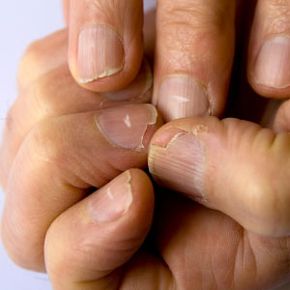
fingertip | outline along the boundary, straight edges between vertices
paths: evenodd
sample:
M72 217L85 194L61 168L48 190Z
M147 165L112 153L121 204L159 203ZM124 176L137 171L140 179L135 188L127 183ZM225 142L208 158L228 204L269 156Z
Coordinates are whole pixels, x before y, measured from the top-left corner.
M117 4L113 1L87 1L87 4L73 0L71 3L69 45L69 64L72 74L78 83L83 87L90 90L98 92L103 92L119 90L124 88L135 79L140 68L143 57L143 39L142 35L143 15L143 11L141 1L121 1Z
M128 235L144 236L149 228L151 223L154 205L154 193L152 184L148 176L142 170L133 168L126 171L121 174L88 199L87 206L88 213L93 223L97 222L100 227L104 227L111 228L115 231ZM108 213L109 218L105 217Z
M248 79L254 90L259 94L268 98L282 99L289 98L290 94L290 75L289 71L290 49L289 22L286 16L289 12L289 3L285 2L278 2L274 0L264 1L259 0L257 3L256 11L252 28L249 48L248 67Z
M208 157L208 147L211 147L213 140L216 136L220 137L221 130L223 127L221 122L215 117L194 118L175 120L161 128L154 136L150 144L148 162L150 171L157 181L162 185L182 193L195 200L204 201L207 199L205 192L208 190L205 188L207 176L207 169L212 162Z
M132 191L136 193L139 196L140 200L140 206L146 204L147 204L148 209L152 209L153 211L154 201L154 189L151 181L149 177L144 171L140 169L134 168L135 169L131 169L127 172L129 173L131 177L131 181Z
M220 121L214 117L195 119L185 119L172 122L159 130L152 140L149 152L149 169L153 176L161 185L182 193L207 207L221 211L230 216L247 229L256 233L269 236L285 236L289 234L289 196L288 187L289 173L287 169L290 152L289 148L290 141L289 134L276 135L272 130L263 128L253 123L235 119L227 119Z
M156 131L162 124L162 120L155 107L149 104L130 104L117 107L106 109L96 114L96 124L99 131L111 146L122 148L132 152L133 151L143 153L147 153L150 140Z
M193 117L213 115L219 115L223 112L228 88L233 59L234 45L234 21L235 1L211 1L207 3L199 0L193 8L188 0L184 2L161 1L157 11L157 41L155 77L155 84L153 98L153 102L158 108L166 121L170 121L179 118ZM207 10L210 4L211 9Z
M91 281L96 285L101 285L115 270L128 261L139 248L143 242L147 234L151 224L153 214L154 198L151 182L143 171L136 169L131 169L121 174L102 188L68 210L55 220L49 230L46 240L46 259L48 266L48 272L55 286L56 285L63 285L64 289L71 289L72 285L79 281ZM60 279L59 271L68 268Z
M253 89L257 94L266 98L269 98L281 100L286 99L290 97L290 83L289 85L285 85L285 87L275 87L258 81L256 77L256 73L249 69L248 74L248 80L250 84Z

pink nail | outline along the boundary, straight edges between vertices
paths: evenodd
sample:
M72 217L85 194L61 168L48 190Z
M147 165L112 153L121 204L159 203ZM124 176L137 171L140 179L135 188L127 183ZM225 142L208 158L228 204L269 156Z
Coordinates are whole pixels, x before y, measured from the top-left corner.
M97 115L97 125L100 130L108 141L110 143L125 149L140 151L146 149L155 130L154 126L156 123L158 118L158 114L154 106L148 104L140 105L132 105L134 104L106 109Z
M285 36L277 36L266 41L260 51L256 61L254 75L256 83L269 87L281 89L286 88L290 85L290 71L289 67L290 59L290 38Z
M97 222L112 222L120 218L125 215L128 211L130 207L133 202L133 197L131 185L131 176L129 170L121 175L104 187L97 192L89 204L89 211L93 219Z
M78 67L79 81L82 83L88 83L96 80L114 75L121 71L124 66L125 57L123 44L121 38L114 29L106 25L96 25L92 26L86 27L80 32L79 38L78 51Z
M192 117L209 115L210 111L210 106L207 94L206 88L199 83L194 80L190 76L186 75L171 75L166 78L161 84L157 98L158 109L166 121L168 121L181 118Z

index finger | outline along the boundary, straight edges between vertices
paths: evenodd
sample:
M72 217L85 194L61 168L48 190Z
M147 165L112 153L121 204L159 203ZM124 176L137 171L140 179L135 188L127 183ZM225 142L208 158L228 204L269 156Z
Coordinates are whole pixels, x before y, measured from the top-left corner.
M143 2L140 0L122 0L118 1L108 0L88 0L84 1L72 0L69 3L69 63L72 74L78 83L86 88L94 91L103 92L109 90L118 90L124 87L134 79L140 67L143 56L143 38L142 34L143 22ZM69 2L64 1L66 9Z

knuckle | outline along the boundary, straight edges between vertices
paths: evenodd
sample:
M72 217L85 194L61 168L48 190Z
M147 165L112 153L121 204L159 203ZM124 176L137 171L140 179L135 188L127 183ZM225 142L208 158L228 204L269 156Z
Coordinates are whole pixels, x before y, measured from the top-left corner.
M219 5L215 6L210 9L208 3L202 1L197 3L197 1L179 1L177 5L175 1L161 1L162 11L162 16L160 19L163 24L170 24L179 23L183 25L189 26L197 33L212 30L216 32L224 29L228 27L229 15L229 11L235 11L230 7L226 6L233 6L233 4ZM234 15L232 12L232 18Z
M28 45L28 47L27 47L22 60L29 59L27 60L32 60L37 62L37 61L41 56L42 41L41 40L37 40Z
M54 33L36 41L30 44L27 48L23 56L19 66L18 73L18 79L20 86L20 88L24 88L33 82L39 79L39 77L59 67L67 65L66 58L67 60L67 34L66 30L61 30Z
M42 120L44 117L58 115L56 114L61 114L64 112L65 102L61 102L60 99L64 100L64 98L68 92L64 87L68 86L71 91L78 91L74 86L76 86L72 81L67 68L64 72L62 68L55 70L50 72L38 78L37 82L33 82L22 91L21 98L26 99L26 103L33 108L32 113L39 116Z
M21 85L25 85L27 83L33 78L35 70L36 71L38 71L38 68L41 67L42 59L42 42L43 41L39 40L30 44L27 48L20 62L20 64L18 72L18 78Z
M165 52L161 55L166 55L170 54L170 59L166 60L169 66L177 67L179 66L191 68L198 63L207 62L217 52L213 49L208 49L208 47L219 48L219 44L232 33L233 25L228 24L234 21L234 14L228 12L235 10L231 7L218 7L214 4L211 10L208 5L202 1L174 1L161 1L158 19L159 24L158 27L162 33L162 41L160 47Z
M289 32L290 28L290 1L288 0L269 0L268 3L268 11L270 12L267 18L267 22L269 23L269 33L282 33Z
M38 112L41 117L47 116L56 111L57 107L55 103L55 100L54 93L57 94L58 90L54 90L54 83L52 78L48 76L45 76L41 78L36 82L35 82L24 92L22 97L26 98L27 100L31 105L34 109L34 112Z

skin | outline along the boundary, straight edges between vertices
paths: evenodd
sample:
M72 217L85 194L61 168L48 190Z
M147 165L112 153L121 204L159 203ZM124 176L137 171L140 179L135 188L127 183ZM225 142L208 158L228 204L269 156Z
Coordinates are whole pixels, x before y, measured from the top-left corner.
M289 96L290 78L287 65L290 48L289 39L290 21L289 23L290 1L264 0L255 1L249 0L224 0L220 1L208 0L184 0L180 1L160 0L157 2L156 19L156 46L154 70L154 94L153 101L167 121L177 118L211 115L219 116L223 114L227 97L235 51L235 47L239 49L241 35L248 34L249 41L246 45L248 49L246 70L250 84L255 91L262 96L286 100ZM142 28L142 0L127 0L117 1L89 0L85 1L71 0L64 0L64 11L70 31L69 38L69 60L71 71L77 81L84 87L93 91L103 91L109 88L118 89L127 85L134 78L143 57ZM78 36L84 27L98 24L107 25L118 33L123 42L125 56L124 68L116 73L84 84L80 82L78 59ZM163 81L168 77L176 75L180 77L186 77L193 81L193 86L198 88L198 93L191 97L187 109L183 108L181 99L172 99L169 94L173 87ZM178 95L185 94L188 82L179 85ZM101 43L105 40L101 36L87 42L87 46L91 43ZM259 59L258 54L267 51L263 58ZM272 39L276 41L272 46L268 41ZM280 43L284 43L284 53L281 49ZM284 58L274 57L282 54ZM95 61L95 57L91 56L91 61ZM264 43L268 49L263 50ZM273 72L273 76L265 72ZM164 90L169 93L163 94Z
M79 87L72 78L69 72L66 61L66 54L62 53L62 60L53 65L60 52L64 52L67 45L66 31L59 31L36 43L29 47L20 67L19 76L20 95L9 112L4 133L4 142L1 147L1 168L0 173L2 185L7 193L6 206L3 216L3 240L12 256L20 264L25 267L41 271L45 270L43 251L43 245L46 231L54 218L64 210L83 198L94 188L99 188L124 171L131 168L145 168L147 161L147 154L149 139L161 124L156 109L152 106L141 104L149 100L146 95L132 95L131 106L123 101L110 100L107 95L92 93ZM134 130L134 119L140 115L140 108L147 109L155 116L152 123L140 123L136 131L146 129L146 135L138 138L144 149L127 149L112 142L103 133L96 121L104 112L115 109L112 115L117 115L123 107L128 113ZM24 242L26 249L25 253L14 243L15 240ZM145 77L143 82L138 83L141 88L137 91L142 92L148 81ZM19 231L11 225L20 223L25 230ZM15 216L10 214L11 209L16 206ZM33 156L34 160L28 160L26 156ZM57 187L51 188L51 181ZM45 202L43 198L45 194L48 198ZM63 152L67 152L68 156L64 157ZM78 149L83 147L83 153ZM52 181L55 176L58 181ZM122 118L116 122L123 122ZM68 168L63 172L61 168ZM47 190L52 193L46 195ZM31 200L28 196L35 196ZM110 97L115 97L113 92ZM57 196L61 196L61 202ZM51 197L55 194L55 199ZM37 203L41 200L41 205ZM42 218L38 219L39 214Z
M1 151L1 181L7 193L4 215L2 221L2 237L7 250L16 263L26 268L48 272L54 288L63 290L70 289L183 289L269 289L289 280L289 220L284 205L288 203L289 157L289 134L276 134L271 128L266 131L254 123L231 119L220 121L214 118L191 118L172 122L161 128L152 139L148 157L156 165L163 164L162 160L154 159L154 146L166 143L172 135L172 129L193 133L200 124L207 128L207 134L194 134L206 145L205 155L211 171L206 170L202 176L208 195L206 201L196 197L197 191L188 190L184 192L192 201L167 189L153 188L146 174L139 170L129 170L133 198L131 205L122 216L110 222L96 222L94 215L89 209L94 201L104 193L104 185L119 179L120 174L130 168L146 166L147 150L140 152L121 150L109 143L95 129L93 133L91 114L104 110L104 96L81 89L74 83L67 66L65 53L59 57L61 65L53 63L57 58L53 53L66 52L66 32L60 32L32 45L28 51L20 69L20 94L7 119L7 127ZM264 201L251 222L247 221L247 214L253 211L252 204L241 191L244 187L239 172L252 166L259 172L259 180L250 175L248 181ZM274 116L273 128L286 131L275 120L285 120L280 110ZM273 231L278 225L281 218L285 221L279 233ZM281 170L285 173L276 175L275 184L269 177ZM166 184L166 177L159 172L159 182ZM120 103L108 103L108 107L121 108ZM219 146L221 154L212 154L214 146ZM184 182L190 184L196 176L190 175ZM240 215L241 209L232 197L237 199L246 215ZM197 157L189 152L188 160L194 161ZM234 172L233 179L227 179L228 172ZM221 162L225 166L218 170L214 170ZM255 154L256 148L263 148L262 152ZM161 125L157 121L154 131ZM256 229L265 228L263 234ZM112 160L110 166L106 163L108 159ZM171 173L169 166L164 170ZM257 228L251 227L256 222ZM80 152L80 148L88 149Z

